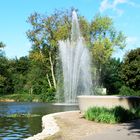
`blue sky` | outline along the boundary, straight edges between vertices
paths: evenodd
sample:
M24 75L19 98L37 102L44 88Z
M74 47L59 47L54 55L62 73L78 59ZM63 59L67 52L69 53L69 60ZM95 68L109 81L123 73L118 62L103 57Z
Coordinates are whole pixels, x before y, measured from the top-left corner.
M26 32L29 28L30 30L30 25L26 22L27 18L34 12L42 13L42 14L46 13L48 14L52 13L55 9L66 9L72 7L79 9L79 13L84 16L90 21L92 20L94 16L98 13L101 13L101 15L107 15L113 18L115 28L116 26L117 30L119 30L123 31L127 37L127 47L122 51L115 51L114 56L122 58L126 51L139 47L140 47L140 1L138 0L0 0L0 41L5 42L6 46L4 50L8 58L13 58L28 55L28 53L31 48L31 44L28 40L26 36Z

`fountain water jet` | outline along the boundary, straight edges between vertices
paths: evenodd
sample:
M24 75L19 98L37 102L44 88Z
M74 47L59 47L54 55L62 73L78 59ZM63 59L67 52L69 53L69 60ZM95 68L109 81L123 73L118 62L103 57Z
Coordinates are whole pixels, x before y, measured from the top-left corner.
M92 92L92 84L90 68L90 57L89 52L85 45L83 37L81 35L78 20L77 15L75 11L73 11L72 16L72 22L71 39L68 39L64 41L59 41L59 55L61 59L63 72L64 94L64 103L76 103L77 101L77 96L80 95L90 95ZM58 91L57 95L58 101L61 95L59 91Z

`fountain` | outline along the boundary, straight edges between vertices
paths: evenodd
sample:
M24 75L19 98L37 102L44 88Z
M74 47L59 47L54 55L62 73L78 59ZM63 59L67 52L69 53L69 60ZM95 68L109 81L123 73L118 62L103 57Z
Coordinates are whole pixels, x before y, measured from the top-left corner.
M71 38L64 41L63 40L59 41L59 55L61 59L63 72L64 93L63 97L64 96L63 102L67 104L72 104L77 102L77 96L80 95L90 95L92 92L92 84L90 68L90 57L89 52L84 42L84 40L82 36L81 35L78 20L77 15L75 11L73 11L72 16L72 21ZM61 95L59 90L57 96L57 97L60 102L60 98Z
M96 106L101 107L111 108L117 106L121 106L127 109L129 109L135 107L140 106L140 97L128 96L107 96L109 95L103 96L94 96L96 95L91 96L93 91L92 90L92 84L90 68L90 57L89 52L84 42L84 40L82 36L81 35L78 21L76 12L74 11L73 10L72 17L72 22L71 39L68 39L64 41L59 41L59 55L61 59L63 72L63 82L61 81L64 85L63 89L64 93L62 96L62 92L58 90L57 94L57 98L60 102L63 96L63 100L64 104L73 104L79 102L79 107L81 112L84 112L90 107Z

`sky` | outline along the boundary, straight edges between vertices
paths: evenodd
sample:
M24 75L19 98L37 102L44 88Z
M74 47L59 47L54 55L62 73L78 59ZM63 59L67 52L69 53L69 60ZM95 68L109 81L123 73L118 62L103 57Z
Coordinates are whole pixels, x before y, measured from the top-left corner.
M79 10L79 14L85 16L85 17L89 22L94 19L94 16L99 13L102 15L110 16L113 20L115 28L119 31L122 31L127 37L126 41L127 45L125 49L122 51L118 50L114 51L116 52L112 55L118 58L123 58L125 53L132 49L134 49L140 47L140 0L0 0L0 41L7 45L4 49L5 53L8 58L15 58L15 57L19 58L19 57L28 55L28 54L31 49L31 43L28 39L26 35L26 31L30 29L31 27L27 21L28 18L32 13L37 12L43 14L47 13L48 15L52 13L56 9L67 9L73 7Z

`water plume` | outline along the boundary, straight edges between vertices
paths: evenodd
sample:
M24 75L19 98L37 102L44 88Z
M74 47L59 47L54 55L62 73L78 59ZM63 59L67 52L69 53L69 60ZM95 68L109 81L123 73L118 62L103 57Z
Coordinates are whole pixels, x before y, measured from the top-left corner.
M75 11L73 11L72 16L72 24L71 35L71 39L64 40L59 41L59 55L61 59L63 72L63 81L64 87L63 85L64 91L64 97L63 102L68 103L76 103L77 101L77 96L80 95L89 95L92 93L92 89L91 70L90 66L91 62L89 52L84 42L84 40L82 36L81 35L78 20L77 15ZM57 95L58 99L61 98L62 94L58 90Z

